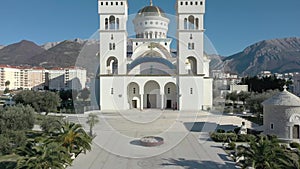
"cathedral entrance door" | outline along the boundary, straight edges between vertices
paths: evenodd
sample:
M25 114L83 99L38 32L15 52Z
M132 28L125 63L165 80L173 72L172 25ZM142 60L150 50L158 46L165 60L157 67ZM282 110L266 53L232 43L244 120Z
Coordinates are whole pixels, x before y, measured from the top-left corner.
M132 100L132 108L137 108L137 100Z
M173 108L172 107L172 100L167 100L166 108L169 109Z

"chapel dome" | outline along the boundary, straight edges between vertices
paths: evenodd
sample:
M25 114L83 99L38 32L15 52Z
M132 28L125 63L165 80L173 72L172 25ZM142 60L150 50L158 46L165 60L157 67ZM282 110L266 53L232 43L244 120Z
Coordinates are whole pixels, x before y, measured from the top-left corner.
M155 6L147 6L138 11L137 17L138 16L157 16L166 17L166 15L164 11L159 7Z
M300 98L293 94L285 90L268 99L261 104L265 105L282 106L283 106L300 107Z

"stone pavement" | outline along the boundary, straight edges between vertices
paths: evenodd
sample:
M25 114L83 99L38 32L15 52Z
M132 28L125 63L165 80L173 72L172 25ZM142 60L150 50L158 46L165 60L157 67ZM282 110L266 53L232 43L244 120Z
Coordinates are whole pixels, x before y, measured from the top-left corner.
M227 130L240 126L243 120L238 117L232 116L223 116L219 114L213 114L206 112L182 112L172 111L148 110L141 112L132 110L125 112L93 112L99 115L100 121L94 128L96 135L92 147L92 151L78 156L73 163L70 169L161 169L191 169L236 168L234 162L230 161L227 155L222 149L220 144L209 140L209 132L213 131L217 128L223 128ZM139 138L150 135L159 136L164 138L165 143L157 147L145 147L139 144ZM66 118L71 121L80 122L88 129L86 122L86 115L75 117ZM246 122L246 127L252 127L250 122Z

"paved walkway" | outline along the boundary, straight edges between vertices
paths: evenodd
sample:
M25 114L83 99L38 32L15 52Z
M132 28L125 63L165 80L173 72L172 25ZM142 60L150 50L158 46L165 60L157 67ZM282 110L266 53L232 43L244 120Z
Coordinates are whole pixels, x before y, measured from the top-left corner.
M75 160L71 169L158 169L162 168L181 169L194 169L235 168L234 163L228 159L227 155L221 148L221 144L210 141L208 132L213 131L217 128L223 128L229 130L241 125L242 119L234 116L224 116L217 114L213 114L205 112L198 113L170 111L150 110L141 112L137 111L119 112L120 113L108 112L104 113L96 112L100 117L100 121L94 129L97 136L94 140L91 152L79 155ZM149 135L160 136L164 138L165 143L157 147L144 147L139 144L139 138ZM78 122L88 127L85 123L87 117L83 116L73 117L69 116L67 120ZM252 123L246 122L247 127L251 127Z

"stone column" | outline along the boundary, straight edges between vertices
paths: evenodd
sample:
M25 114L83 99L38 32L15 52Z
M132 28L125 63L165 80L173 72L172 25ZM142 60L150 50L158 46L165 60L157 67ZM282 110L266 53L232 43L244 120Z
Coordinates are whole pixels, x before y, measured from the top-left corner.
M143 109L144 104L143 106L144 99L144 97L143 99L144 94L140 94L140 110L144 110Z
M164 108L164 94L161 94L161 110L165 109Z

